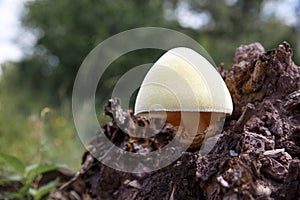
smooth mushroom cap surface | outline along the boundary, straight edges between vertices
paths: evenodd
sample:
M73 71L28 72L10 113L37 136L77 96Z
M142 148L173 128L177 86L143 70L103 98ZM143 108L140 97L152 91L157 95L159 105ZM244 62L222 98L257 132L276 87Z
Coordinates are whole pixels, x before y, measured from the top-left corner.
M233 107L231 96L223 80L220 75L216 70L203 56L191 49L183 47L177 47L166 52L151 68L144 79L136 99L135 110L135 115L147 115L150 111L154 117L159 117L163 116L167 117L165 112L212 112L230 114L232 113ZM172 117L168 115L168 121Z

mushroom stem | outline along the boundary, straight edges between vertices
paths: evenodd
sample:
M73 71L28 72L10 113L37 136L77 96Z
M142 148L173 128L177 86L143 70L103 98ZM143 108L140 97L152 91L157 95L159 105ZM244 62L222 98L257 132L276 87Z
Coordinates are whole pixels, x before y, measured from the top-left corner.
M188 126L189 128L187 129L193 128L190 126L194 126L195 128L195 120L198 121L198 130L201 132L205 130L209 124L211 119L211 112L169 112L171 111L167 112L167 121L170 123L174 126L180 126L180 124L181 124L187 128Z
M180 141L186 144L190 144L190 149L195 149L201 146L202 143L205 137L206 131L210 125L211 121L212 113L208 112L167 112L167 121L172 124L175 128L175 129L179 129L180 125L183 129L183 132L179 132L180 135L179 138Z

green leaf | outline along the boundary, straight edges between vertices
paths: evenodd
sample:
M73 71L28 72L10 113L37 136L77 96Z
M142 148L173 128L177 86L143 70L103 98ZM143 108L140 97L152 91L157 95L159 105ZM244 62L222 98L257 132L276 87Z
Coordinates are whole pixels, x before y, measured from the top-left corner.
M25 171L25 166L22 161L15 157L14 156L3 153L0 152L0 161L4 162L4 163L16 172L21 174L23 175Z
M40 199L44 196L46 195L54 189L55 189L58 183L58 179L57 179L53 181L52 181L36 190L32 188L30 188L29 193L33 196L35 200L39 200Z
M6 182L15 181L20 181L18 182L22 181L23 177L19 175L16 174L14 175L0 178L0 185L6 183Z
M13 175L6 177L12 181L17 181L21 182L22 181L24 177L20 175L16 174L13 174Z
M25 195L27 195L28 192L31 185L32 184L25 184L24 186L20 188L16 194L19 199L24 199Z
M10 193L6 194L0 194L0 199L5 199L3 200L9 199L13 199L17 198L17 197L16 193Z
M57 165L41 164L33 164L35 165L31 165L27 167L26 166L25 175L26 183L29 183L33 181L38 175L51 171L55 170L59 167Z
M0 185L2 185L2 184L12 181L8 178L0 178Z

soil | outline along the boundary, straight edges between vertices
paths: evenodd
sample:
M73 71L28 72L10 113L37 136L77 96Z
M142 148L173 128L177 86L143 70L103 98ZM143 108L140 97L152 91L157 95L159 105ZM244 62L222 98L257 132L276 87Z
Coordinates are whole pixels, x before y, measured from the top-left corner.
M155 135L144 139L131 137L119 128L118 124L130 132L145 131L140 127L149 123L151 119L134 117L131 110L122 109L118 99L110 99L104 110L105 114L111 117L112 121L103 125L83 156L81 169L70 179L61 183L57 189L51 192L47 199L75 199L133 199L137 200L144 199L237 199L300 199L300 69L292 60L293 51L287 42L283 42L277 49L265 51L262 45L258 43L243 45L236 49L234 63L229 70L224 70L224 65L219 65L218 70L226 84L232 96L234 107L233 115L227 117L220 137L212 150L207 154L203 156L196 150L188 150L182 153L181 157L168 166L156 171L135 174L115 170L104 165L93 156L104 157L106 150L100 137L106 136L118 147L127 151L139 153L155 151L162 148L172 140L175 134L172 124L168 123L164 124L162 129L152 126L148 127ZM143 168L143 163L135 163L136 166ZM175 150L169 149L170 153Z

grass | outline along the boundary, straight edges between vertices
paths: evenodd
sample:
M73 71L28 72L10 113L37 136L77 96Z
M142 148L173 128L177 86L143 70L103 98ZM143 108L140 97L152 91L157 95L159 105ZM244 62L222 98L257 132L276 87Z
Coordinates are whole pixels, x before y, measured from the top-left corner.
M23 161L27 165L35 163L59 163L65 165L72 170L76 170L80 167L81 159L84 149L76 132L72 116L71 107L71 100L67 99L60 105L54 107L50 107L46 104L47 96L38 96L40 97L31 96L30 91L22 89L20 86L14 86L6 85L3 74L0 78L0 152L15 156ZM0 174L5 173L3 163L0 162Z
M0 153L0 161L4 163L14 174L10 176L2 177L0 179L0 185L9 182L14 181L18 181L22 185L17 191L13 192L4 191L4 193L0 193L0 199L31 199L38 200L42 198L42 197L46 195L57 186L58 178L38 188L35 187L33 183L36 178L42 174L51 171L58 169L60 166L56 165L42 164L37 164L26 166L22 161L15 157L8 154Z
M9 193L0 193L0 199L10 199L14 198L23 199L32 199L37 200L41 199L57 186L58 180L54 180L39 188L35 188L34 180L42 174L48 171L54 170L62 166L70 169L76 171L80 168L81 158L85 150L76 131L73 119L71 107L71 100L66 98L61 104L54 107L49 106L45 104L47 96L34 98L30 95L30 91L24 90L20 88L16 90L5 86L4 80L0 78L0 176L0 185L12 181L17 181L23 185L18 191ZM98 109L100 114L98 119L101 125L109 119L101 114L103 111Z
M75 171L79 169L81 162L81 158L85 150L76 131L73 119L71 107L71 98L66 97L62 98L60 105L52 106L46 103L50 94L40 94L36 96L37 92L31 91L31 88L24 89L22 85L9 85L11 82L5 82L6 76L9 80L14 78L5 75L8 74L15 74L9 72L7 68L0 77L0 153L3 153L14 156L21 160L25 165L47 163L62 164ZM101 108L99 108L98 119L101 125L106 122L107 118L103 116ZM0 161L0 174L5 173L6 169Z
M1 152L13 155L23 160L26 164L46 162L65 164L68 168L75 170L79 168L81 160L81 156L84 152L84 148L76 134L76 132L71 115L70 110L54 109L45 106L40 112L33 112L28 115L16 112L14 109L9 109L9 107L2 107L0 117L0 152Z
M27 165L35 163L50 163L61 164L74 171L79 169L81 162L81 158L85 150L76 131L71 110L71 102L66 100L64 104L57 108L43 107L37 102L35 107L41 109L32 109L33 111L26 113L19 112L12 102L9 98L5 100L2 98L0 102L0 152L12 155L22 160ZM108 121L108 118L103 116L101 111L98 118L101 125ZM0 174L5 172L1 169L1 161L0 164Z

